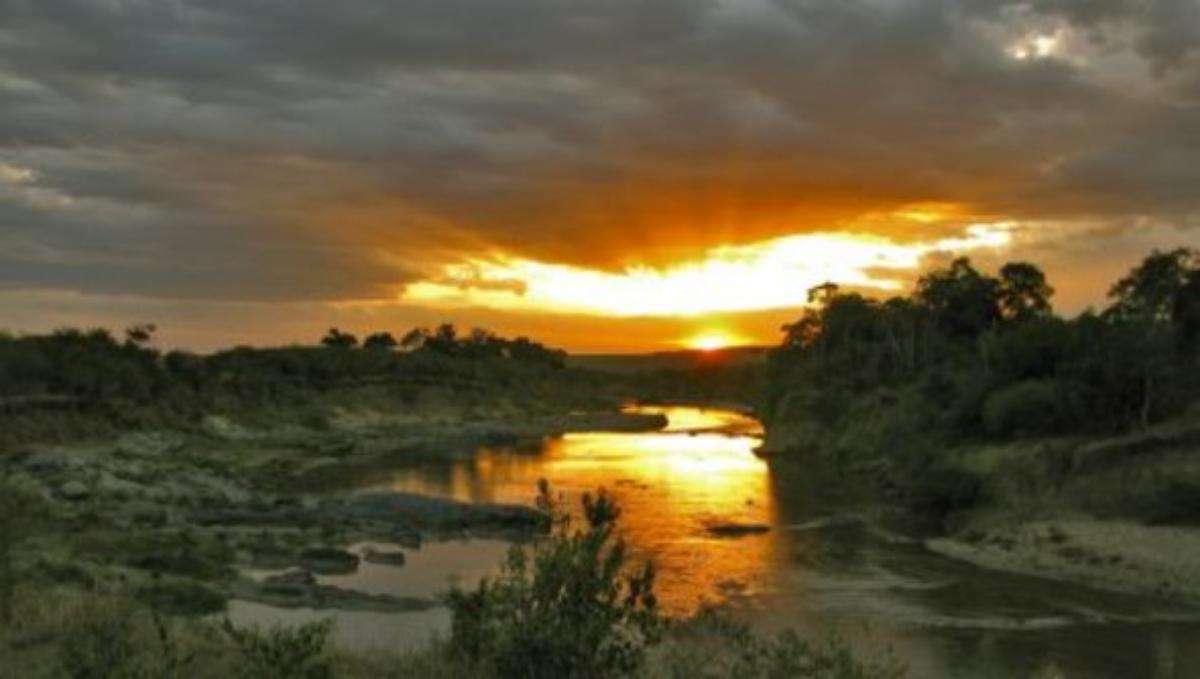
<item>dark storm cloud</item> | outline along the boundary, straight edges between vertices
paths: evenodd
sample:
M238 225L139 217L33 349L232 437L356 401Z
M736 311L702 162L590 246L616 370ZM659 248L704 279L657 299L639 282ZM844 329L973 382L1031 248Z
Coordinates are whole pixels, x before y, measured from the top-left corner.
M980 212L1027 219L1114 219L1145 214L1185 222L1200 208L1200 97L1200 7L1197 0L1032 0L1025 2L922 0L608 0L437 0L334 2L323 0L0 0L0 163L36 173L33 180L0 179L0 285L212 299L336 299L385 296L445 250L502 248L535 257L603 265L679 243L694 247L824 227L825 221L915 201L960 202ZM1014 59L1009 49L1020 40L1062 29L1064 43L1043 58Z

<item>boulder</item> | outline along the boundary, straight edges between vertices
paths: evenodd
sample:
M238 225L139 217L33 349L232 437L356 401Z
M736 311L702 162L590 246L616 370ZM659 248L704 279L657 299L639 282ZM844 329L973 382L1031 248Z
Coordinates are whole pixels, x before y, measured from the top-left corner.
M176 452L184 447L186 441L182 435L172 432L134 432L122 436L118 440L116 446L118 453L130 457L158 457Z
M65 499L72 501L76 501L84 499L90 494L90 490L87 485L80 481L76 480L71 480L62 484L59 489L59 494Z
M391 522L399 525L455 530L465 529L477 532L533 532L546 527L544 515L534 509L519 505L493 504L475 504L409 493L365 493L347 498L334 510L349 518L368 521Z
M235 423L223 416L215 415L209 415L204 418L202 425L204 432L215 438L231 441L249 441L258 437L256 433L249 429Z
M118 477L107 471L101 471L96 480L96 490L100 495L111 496L121 499L135 498L144 495L146 490L145 486Z
M357 571L360 560L358 556L344 550L334 548L320 547L307 549L300 552L298 560L302 567L314 573L324 575L344 575L353 573Z
M34 475L49 474L64 471L70 468L70 462L66 454L60 451L49 450L34 453L25 458L22 465L27 472Z
M366 562L374 564L396 566L403 566L406 561L405 552L397 550L393 551L377 550L373 548L369 548L363 552L363 558Z

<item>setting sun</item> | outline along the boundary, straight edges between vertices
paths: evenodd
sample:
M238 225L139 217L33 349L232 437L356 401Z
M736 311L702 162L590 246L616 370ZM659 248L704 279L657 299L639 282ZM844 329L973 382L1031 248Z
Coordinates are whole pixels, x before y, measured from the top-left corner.
M697 336L686 341L686 343L689 348L702 351L712 351L729 347L732 343L731 339L724 335L712 333Z

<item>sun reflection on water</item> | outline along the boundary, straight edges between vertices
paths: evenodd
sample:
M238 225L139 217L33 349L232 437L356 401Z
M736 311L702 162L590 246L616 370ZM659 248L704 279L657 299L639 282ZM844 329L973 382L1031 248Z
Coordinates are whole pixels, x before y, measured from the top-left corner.
M536 454L487 448L470 460L457 462L449 469L401 474L390 485L393 489L443 495L466 501L531 502L538 478L546 478L573 508L581 493L603 488L612 493L622 505L621 532L638 555L653 559L661 575L657 590L664 609L673 613L690 613L703 600L716 600L739 594L754 594L764 586L775 547L770 535L750 535L734 539L716 537L708 529L721 523L773 524L775 508L771 495L767 465L752 453L760 439L740 432L754 429L755 421L729 412L676 407L638 408L641 412L666 413L671 424L662 432L642 434L616 433L577 433L550 440Z

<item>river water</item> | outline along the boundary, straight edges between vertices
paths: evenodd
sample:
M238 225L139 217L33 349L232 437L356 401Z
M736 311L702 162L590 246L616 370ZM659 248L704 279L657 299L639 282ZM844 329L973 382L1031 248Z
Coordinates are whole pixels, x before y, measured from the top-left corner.
M639 557L653 559L659 571L658 594L664 609L686 615L704 602L718 603L765 632L790 627L815 640L834 633L869 652L884 649L909 666L911 677L972 677L1167 678L1200 677L1200 612L1167 602L1115 595L1077 586L991 572L945 559L925 550L913 532L886 527L869 501L843 492L845 484L794 465L770 467L752 453L762 434L757 421L730 411L673 407L638 409L667 414L669 427L654 433L580 433L549 440L536 450L482 449L469 458L415 460L376 473L359 485L362 490L392 489L481 502L533 502L537 480L545 477L567 502L576 503L581 493L605 487L622 505L621 531ZM321 578L328 584L396 595L429 596L455 582L470 583L492 572L509 546L494 539L425 544L401 568L364 563L355 575ZM447 610L403 614L337 613L337 638L347 646L392 648L416 645L449 626ZM294 622L330 616L328 612L278 610L236 601L230 615L239 622ZM767 526L768 531L723 538L711 528L730 524Z

